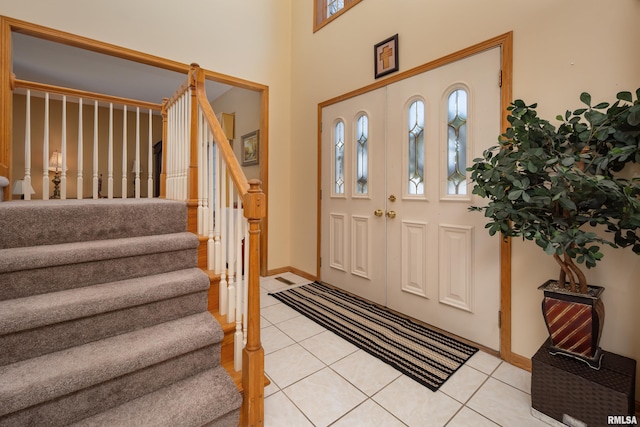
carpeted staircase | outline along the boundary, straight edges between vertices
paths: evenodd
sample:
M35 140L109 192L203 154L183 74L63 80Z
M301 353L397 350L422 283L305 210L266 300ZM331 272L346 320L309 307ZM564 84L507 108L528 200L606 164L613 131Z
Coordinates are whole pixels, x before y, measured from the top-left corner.
M187 211L185 203L154 199L121 200L16 201L0 203L0 426L53 426L66 425L89 426L238 426L242 398L226 370L220 366L220 344L223 334L219 324L207 310L208 276L196 267L198 238L187 231Z

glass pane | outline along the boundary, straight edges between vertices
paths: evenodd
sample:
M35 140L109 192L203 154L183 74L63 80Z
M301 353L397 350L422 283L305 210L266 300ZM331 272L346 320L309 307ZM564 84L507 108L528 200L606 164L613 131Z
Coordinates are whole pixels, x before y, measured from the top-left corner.
M358 118L357 122L356 145L356 186L355 184L357 194L368 194L368 118L365 114Z
M344 137L344 123L340 120L336 125L334 131L334 190L335 194L344 194L344 144L345 146Z
M327 17L329 17L333 15L339 11L340 10L344 8L344 0L327 0Z
M415 195L424 195L424 103L419 100L412 103L409 108L408 115L408 148L409 152L408 161L408 194Z
M467 135L467 91L459 89L452 92L448 99L448 114L447 169L447 195L467 195L466 167Z

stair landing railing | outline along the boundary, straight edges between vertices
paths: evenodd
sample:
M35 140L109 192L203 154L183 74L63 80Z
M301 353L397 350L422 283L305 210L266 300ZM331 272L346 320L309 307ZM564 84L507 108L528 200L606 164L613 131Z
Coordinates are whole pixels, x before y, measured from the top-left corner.
M242 372L242 382L244 395L241 425L262 425L264 412L264 352L260 340L260 303L259 299L260 243L260 224L266 213L266 200L259 180L248 181L206 96L204 71L193 63L187 80L172 97L163 103L163 114L165 121L163 160L165 167L161 176L161 197L188 202L188 229L199 235L206 254L206 268L219 276L219 314L227 316L228 323L235 323L234 346L234 369Z
M153 103L19 79L11 75L11 87L13 91L21 91L25 97L25 111L18 114L23 114L25 123L23 144L24 172L18 172L24 190L35 187L38 191L24 191L24 200L38 199L97 198L131 197L140 198L144 187L147 197L153 197L153 142L162 136L153 134L153 116L159 116L163 104ZM143 185L143 168L147 171L146 186ZM90 162L84 163L86 152L90 153ZM52 196L50 192L52 182L54 186ZM129 155L133 150L133 160ZM75 185L70 185L73 179Z

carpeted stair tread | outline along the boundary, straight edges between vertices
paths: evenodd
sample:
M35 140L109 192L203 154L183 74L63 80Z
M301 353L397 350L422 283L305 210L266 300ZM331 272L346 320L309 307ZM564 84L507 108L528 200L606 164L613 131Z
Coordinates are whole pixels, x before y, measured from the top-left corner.
M239 410L242 400L233 382L222 367L217 367L175 383L169 386L89 418L80 421L72 426L77 427L119 426L198 427L211 424L221 427L238 426Z
M71 200L57 200L11 201L0 204L0 229L4 231L0 237L0 248L23 247L46 243L53 244L159 234L169 234L187 230L187 210L186 203L161 199L121 199ZM55 226L42 227L43 224L55 224Z
M216 367L220 366L220 344L217 343L153 365L126 375L82 389L0 417L0 427L32 426L43 427L61 427L97 414L170 385L176 382Z
M44 402L127 374L218 342L223 338L223 334L217 322L208 312L205 312L176 320L39 357L0 367L0 416Z
M154 253L177 251L186 249L197 248L199 240L194 234L186 232L138 237L127 237L85 242L79 242L6 249L0 249L0 273L4 273L74 264L86 263L101 260L116 259Z
M63 265L46 268L24 270L0 274L0 300L12 299L76 288L146 276L195 267L197 263L197 250L192 248L183 250L145 254L134 256Z
M6 334L90 316L165 299L200 291L206 291L210 284L207 276L201 269L193 268L178 271L109 283L9 300L0 301L0 334Z

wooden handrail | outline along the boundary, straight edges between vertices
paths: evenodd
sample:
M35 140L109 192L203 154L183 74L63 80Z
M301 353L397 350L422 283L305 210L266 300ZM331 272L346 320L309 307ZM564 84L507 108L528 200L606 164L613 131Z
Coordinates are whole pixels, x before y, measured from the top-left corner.
M156 111L162 111L162 103L154 103L114 96L98 93L41 83L12 78L12 88L15 89L19 88L70 96L86 99L96 100L111 103L149 109Z
M196 92L197 99L206 120L212 132L214 140L218 148L219 152L227 166L227 170L239 194L244 200L248 193L249 189L249 183L243 171L234 154L231 146L228 142L226 135L217 119L213 110L206 96L205 83L205 74L202 69L194 65L192 70L195 74Z

